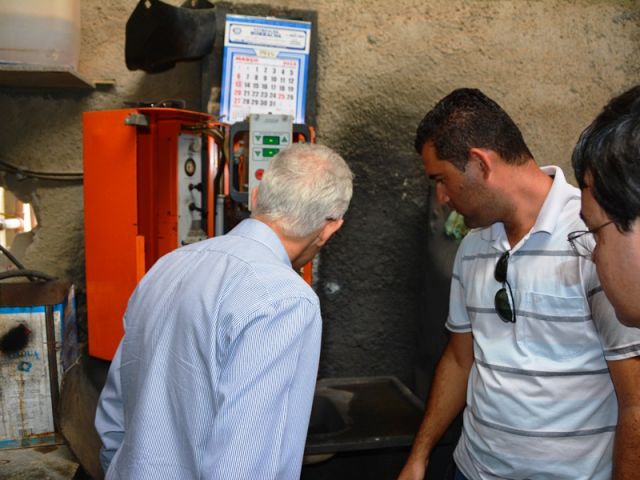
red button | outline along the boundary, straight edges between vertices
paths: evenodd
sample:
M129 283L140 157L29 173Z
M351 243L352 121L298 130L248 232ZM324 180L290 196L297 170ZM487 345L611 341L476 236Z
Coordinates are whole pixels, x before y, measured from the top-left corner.
M264 170L262 169L257 169L255 173L255 175L256 179L260 181L261 180L264 173Z

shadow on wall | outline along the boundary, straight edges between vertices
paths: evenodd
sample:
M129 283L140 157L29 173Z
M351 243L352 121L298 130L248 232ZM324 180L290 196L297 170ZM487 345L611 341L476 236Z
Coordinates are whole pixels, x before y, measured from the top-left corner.
M445 234L445 223L451 211L448 207L439 205L435 202L435 189L430 188L428 199L428 232L426 236L426 267L424 271L423 288L419 309L418 334L418 351L415 372L415 392L418 397L426 401L428 396L437 364L447 343L448 336L444 324L448 315L451 278L452 269L459 243ZM461 413L446 431L436 449L437 455L430 461L427 478L441 479L444 472L451 472L454 465L452 455L461 433L462 421Z
M413 364L416 352L416 322L424 266L425 206L426 181L421 165L412 147L414 127L397 127L414 123L405 112L393 110L381 98L373 97L354 100L333 115L340 123L322 131L320 141L337 150L346 160L355 174L353 198L343 228L322 252L319 273L318 290L323 310L324 326L320 378L331 377L393 375L412 388Z
M433 377L433 373L447 343L447 331L444 326L449 310L449 296L453 265L459 242L451 238L445 234L445 223L452 210L446 206L437 204L435 200L435 189L430 188L428 198L428 232L425 239L426 257L426 267L423 274L422 293L419 308L418 333L418 350L416 368L416 394L421 398L426 400Z

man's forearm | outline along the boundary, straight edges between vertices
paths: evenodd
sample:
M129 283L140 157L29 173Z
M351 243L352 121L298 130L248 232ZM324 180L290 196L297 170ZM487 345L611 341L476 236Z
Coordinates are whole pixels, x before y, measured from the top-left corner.
M473 360L472 334L454 334L437 366L423 421L416 435L408 463L415 463L424 464L435 446L453 420L465 406L467 385L469 373Z
M638 478L638 472L640 472L640 407L634 407L624 408L620 410L614 448L614 480L629 480Z
M621 360L607 362L612 381L614 385L618 402L618 417L613 456L613 479L618 480L636 479L640 468L640 391L637 380L640 376L640 357L633 357Z

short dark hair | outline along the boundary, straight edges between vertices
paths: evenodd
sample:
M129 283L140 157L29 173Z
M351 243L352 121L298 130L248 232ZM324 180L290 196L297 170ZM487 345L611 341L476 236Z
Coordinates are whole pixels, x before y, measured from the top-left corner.
M466 167L470 148L486 148L497 152L507 163L522 164L533 157L514 121L510 117L497 103L477 89L463 88L453 91L437 103L433 109L426 114L416 131L415 148L420 155L426 143L433 142L436 153L440 159L449 161L462 171Z
M585 177L589 171L592 177L591 192L596 201L621 231L625 232L630 230L632 222L640 216L640 84L610 100L593 122L582 132L572 155L572 164L577 182L582 189L586 188Z

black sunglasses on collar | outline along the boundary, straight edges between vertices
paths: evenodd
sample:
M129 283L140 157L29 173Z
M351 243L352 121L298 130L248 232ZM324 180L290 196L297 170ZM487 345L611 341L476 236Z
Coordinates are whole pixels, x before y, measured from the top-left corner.
M515 305L514 298L511 287L507 279L508 262L510 257L510 251L505 251L499 258L494 271L494 278L504 286L496 292L494 299L494 303L496 311L502 320L507 323L515 323L516 321Z

